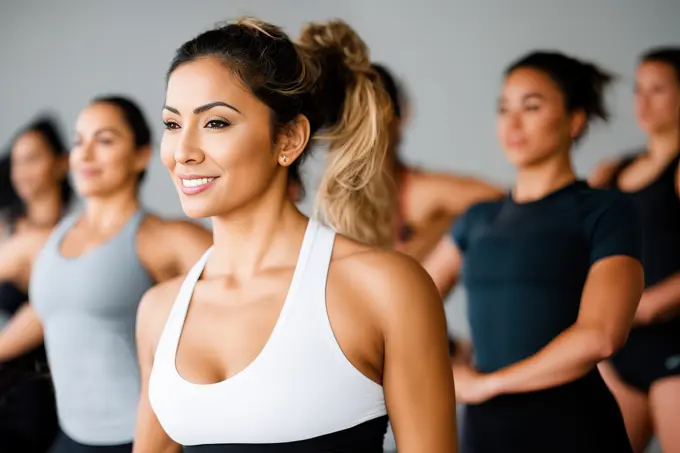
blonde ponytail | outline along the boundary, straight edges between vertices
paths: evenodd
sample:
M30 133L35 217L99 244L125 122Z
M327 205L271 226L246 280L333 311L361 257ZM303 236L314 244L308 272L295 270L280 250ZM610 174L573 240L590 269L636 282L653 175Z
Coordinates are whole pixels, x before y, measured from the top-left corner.
M349 75L343 79L344 86L334 88L344 91L344 98L334 124L328 125L314 138L328 143L329 151L327 165L317 194L315 210L317 217L340 233L354 239L371 245L389 248L393 246L396 234L396 186L384 164L387 154L393 110L389 96L383 88L379 75L371 66L367 47L355 31L342 21L334 21L326 23L310 25L303 30L299 45L308 52L323 54L333 51L340 55ZM321 66L320 77L325 77Z

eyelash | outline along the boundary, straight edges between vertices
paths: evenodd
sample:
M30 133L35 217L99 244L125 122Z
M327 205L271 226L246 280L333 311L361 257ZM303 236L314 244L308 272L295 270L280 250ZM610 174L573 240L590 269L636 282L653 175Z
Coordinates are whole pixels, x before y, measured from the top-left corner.
M211 129L222 129L227 127L232 124L227 121L214 119L207 122L205 127ZM179 125L173 121L165 121L164 123L166 130L175 130L179 129Z
M535 111L539 110L540 107L538 106L525 106L523 109L526 111ZM507 113L508 109L504 107L499 107L498 109L498 113L500 114L504 114Z

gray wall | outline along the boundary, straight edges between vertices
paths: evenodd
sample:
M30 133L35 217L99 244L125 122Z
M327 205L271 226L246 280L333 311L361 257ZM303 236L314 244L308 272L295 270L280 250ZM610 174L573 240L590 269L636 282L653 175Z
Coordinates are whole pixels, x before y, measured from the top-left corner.
M610 125L595 128L575 156L577 170L584 175L602 158L641 144L643 139L632 117L632 77L637 55L649 46L680 42L680 2L676 0L476 0L286 0L115 1L67 0L52 2L44 0L0 0L0 141L4 142L39 110L52 109L59 113L69 131L80 108L94 95L119 91L137 97L153 120L157 138L161 133L160 108L163 102L163 75L176 46L218 21L250 13L286 27L293 36L306 20L341 17L355 26L371 47L374 59L389 64L407 83L416 106L403 151L408 160L426 167L479 174L505 184L511 182L514 174L497 146L494 129L495 105L502 70L507 63L532 48L554 48L594 60L621 76L609 100L615 115ZM143 193L144 202L162 215L182 216L173 186L156 158ZM449 306L452 328L465 333L463 298L459 292ZM318 155L307 169L311 183L317 182L322 161Z

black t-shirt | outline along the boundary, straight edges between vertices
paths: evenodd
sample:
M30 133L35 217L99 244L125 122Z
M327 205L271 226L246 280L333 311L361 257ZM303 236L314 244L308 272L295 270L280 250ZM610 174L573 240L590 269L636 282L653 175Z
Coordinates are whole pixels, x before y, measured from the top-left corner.
M641 255L641 227L638 211L629 197L615 190L590 188L585 182L577 181L533 202L517 203L509 196L502 200L474 205L455 223L453 237L463 256L462 279L467 291L469 319L477 369L483 372L492 372L533 355L576 321L583 289L590 267L599 260L616 255L626 255L639 260Z

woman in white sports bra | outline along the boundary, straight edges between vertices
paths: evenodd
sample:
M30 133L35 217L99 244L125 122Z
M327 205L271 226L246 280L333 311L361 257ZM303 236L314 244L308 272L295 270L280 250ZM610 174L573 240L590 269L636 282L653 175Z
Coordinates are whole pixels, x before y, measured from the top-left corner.
M385 185L380 170L387 144L391 104L370 64L365 43L342 21L307 25L296 45L277 27L250 18L199 35L179 48L169 70L163 118L167 128L161 146L162 159L176 183L184 211L192 218L212 218L214 244L185 279L171 280L148 291L141 304L137 323L138 347L143 383L134 452L258 452L380 452L389 414L400 453L456 453L455 400L448 354L445 315L436 286L416 261L395 252L369 247L349 238L375 229L371 223L383 221L378 188ZM316 139L329 144L331 159L320 186L317 207L323 222L306 218L296 209L287 192L288 173L296 170Z

